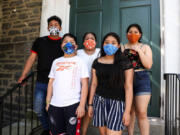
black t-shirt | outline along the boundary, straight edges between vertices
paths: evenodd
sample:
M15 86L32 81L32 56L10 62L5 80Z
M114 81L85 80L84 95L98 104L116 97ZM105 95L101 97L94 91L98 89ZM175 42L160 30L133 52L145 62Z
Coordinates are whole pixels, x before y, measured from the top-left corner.
M125 95L124 82L125 78L124 71L128 69L132 68L132 64L131 64L130 60L125 57L124 57L119 65L109 64L99 63L97 58L93 63L92 68L94 68L96 70L96 74L98 83L96 90L96 94L105 98L115 99L116 100L125 101ZM112 74L113 74L113 71L116 71L119 70L117 74L122 77L121 82L119 80L115 85L111 84L112 79L114 79ZM114 72L115 75L117 73L115 72Z
M63 56L64 53L63 52L60 46L62 41L61 38L57 39L52 39L51 37L47 36L43 37L40 37L36 39L32 47L31 51L32 53L36 53L38 57L38 61L37 68L38 71L37 76L37 81L43 83L48 83L48 77L51 67L53 60L59 57Z

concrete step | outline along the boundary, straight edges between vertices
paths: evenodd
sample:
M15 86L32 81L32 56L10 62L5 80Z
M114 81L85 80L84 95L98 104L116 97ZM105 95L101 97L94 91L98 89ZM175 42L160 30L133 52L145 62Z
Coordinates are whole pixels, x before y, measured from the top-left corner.
M150 123L150 135L162 135L166 134L164 132L165 127L164 122L165 121L159 118L148 118ZM26 135L40 135L41 131L42 133L42 128L41 126L33 129L33 132L31 132L31 125L29 120L27 123L27 128ZM89 124L87 135L99 135L99 131L98 128L92 126L92 123L90 123L90 126ZM20 135L25 135L24 129L25 125L25 123L24 122L20 122ZM15 124L12 124L12 134L15 135L17 134L17 127L18 127L17 123L13 123ZM138 125L136 120L135 127L134 135L140 135L140 134L139 130ZM9 126L3 128L3 135L8 135L9 133ZM123 133L123 135L128 135L127 130L127 128ZM36 122L36 120L34 120L33 123L33 125L37 125Z
M150 126L150 135L165 135L165 121L163 119L159 118L155 118L151 117L153 118L149 118Z
M26 127L26 132L25 129L25 124L24 120L21 120L20 124L19 122L19 135L30 135L31 131L31 121L27 120ZM14 135L18 135L18 123L13 123L11 127L11 134ZM10 135L10 126L7 126L3 128L2 131L2 135ZM37 122L35 119L33 122L33 128L37 127ZM37 135L39 135L38 133Z
M164 120L163 120L159 118L155 118L149 117L148 120L149 118L150 126L150 135L164 135L165 133L164 131L165 127ZM99 135L99 133L98 128L92 126L92 122L89 126L88 130L87 135ZM136 120L135 127L134 135L140 135L140 134L139 130L138 125ZM127 130L126 128L124 132L123 130L123 135L128 135Z

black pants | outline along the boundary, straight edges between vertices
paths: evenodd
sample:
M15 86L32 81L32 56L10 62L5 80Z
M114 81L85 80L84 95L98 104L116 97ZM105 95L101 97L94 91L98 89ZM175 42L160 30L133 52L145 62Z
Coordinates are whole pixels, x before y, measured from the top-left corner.
M78 121L77 117L75 113L76 113L76 110L79 104L80 103L78 103L65 107L56 107L52 105L51 104L48 111L49 115L50 129L52 135L66 134L67 135L76 135L76 131L80 129L76 128L80 126L77 126Z

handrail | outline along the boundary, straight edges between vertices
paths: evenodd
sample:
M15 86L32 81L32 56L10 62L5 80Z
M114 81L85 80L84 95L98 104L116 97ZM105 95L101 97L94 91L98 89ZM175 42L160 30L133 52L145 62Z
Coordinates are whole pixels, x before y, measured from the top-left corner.
M180 133L180 105L179 107L180 101L180 74L170 73L166 73L165 75L164 73L164 78L166 87L165 94L165 135L179 135Z
M19 87L21 86L26 82L27 82L30 77L34 75L37 71L35 71L31 72L24 80L23 79L21 83L17 83L13 88L7 91L4 95L0 97L0 104L3 100L3 99L7 97L8 96Z
M21 83L17 83L13 88L8 90L4 95L0 97L0 135L7 131L9 133L4 133L7 135L7 134L12 135L13 128L13 124L16 124L17 131L17 135L22 134L23 131L24 133L24 135L26 135L33 131L33 127L34 128L40 125L39 124L38 120L34 117L33 106L33 101L34 81L34 74L38 71L32 71ZM32 79L30 83L26 84L26 86L24 87L22 87L24 83L29 81L30 77ZM24 127L20 126L21 121L22 122L24 123ZM30 122L26 121L30 118ZM29 124L29 128L28 127L28 122ZM28 130L29 129L30 129L30 131ZM23 99L23 103L22 101Z
M179 81L180 79L180 74L172 73L164 73L164 81L166 78L166 76L173 75L175 75L178 79Z

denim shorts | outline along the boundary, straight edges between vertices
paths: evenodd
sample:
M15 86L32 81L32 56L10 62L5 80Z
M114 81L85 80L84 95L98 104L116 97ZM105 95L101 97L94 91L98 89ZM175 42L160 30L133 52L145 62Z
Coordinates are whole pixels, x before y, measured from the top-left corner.
M151 88L150 84L151 85L150 81L149 72L147 71L136 71L138 72L134 72L134 77L133 88L134 96L143 95L151 95Z

